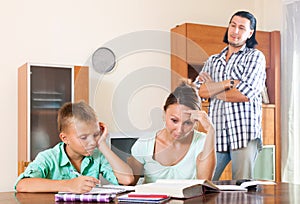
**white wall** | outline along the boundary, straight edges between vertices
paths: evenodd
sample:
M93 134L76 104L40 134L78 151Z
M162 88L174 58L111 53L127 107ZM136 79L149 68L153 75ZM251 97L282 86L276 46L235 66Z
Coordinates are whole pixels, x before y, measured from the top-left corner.
M135 126L128 128L146 129L159 127L161 108L169 89L170 80L168 72L169 68L169 51L165 50L168 44L166 35L173 26L186 22L190 22L226 26L232 14L236 11L242 9L251 11L258 18L258 30L281 30L281 0L258 0L252 1L242 0L229 0L225 1L215 0L208 1L202 0L143 0L112 1L100 0L59 0L46 1L36 0L11 0L0 2L0 19L1 31L0 37L1 53L0 67L1 71L0 90L2 97L0 112L1 136L2 146L0 150L2 166L0 170L0 191L12 191L17 174L17 68L27 62L58 64L90 65L90 57L97 48L104 45L113 45L115 50L118 54L118 63L114 72L102 76L91 69L91 76L90 103L96 110L100 119L106 122L112 131L118 130L120 121L116 117L124 117L124 109L130 112L123 118ZM165 39L159 43L164 47L153 48L151 39L146 39L152 29L159 37L156 42ZM139 73L142 83L129 78ZM150 80L158 76L159 86L154 86ZM136 46L131 52L124 52L124 48L130 47L132 43ZM126 39L124 44L117 43L119 38ZM114 97L129 100L116 102ZM124 95L118 96L113 94L125 91ZM134 87L135 83L139 83L141 87ZM129 85L124 87L124 82L128 81ZM149 74L148 69L156 70ZM137 46L144 41L141 48ZM135 41L137 36L141 41Z

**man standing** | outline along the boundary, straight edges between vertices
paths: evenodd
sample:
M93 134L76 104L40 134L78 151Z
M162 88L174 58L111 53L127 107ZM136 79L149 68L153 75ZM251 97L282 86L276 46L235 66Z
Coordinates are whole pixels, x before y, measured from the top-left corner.
M213 180L218 180L227 164L232 160L232 179L253 178L253 171L258 152L262 149L262 129L261 125L262 117L262 102L261 93L265 85L265 80L266 76L265 69L266 64L264 56L262 52L254 48L258 44L255 38L256 30L256 19L251 13L244 11L237 11L231 18L223 40L228 45L218 54L210 56L199 75L195 81L196 86L199 88L199 95L203 98L209 98L210 102L209 110L209 114L216 129L217 166L215 172Z

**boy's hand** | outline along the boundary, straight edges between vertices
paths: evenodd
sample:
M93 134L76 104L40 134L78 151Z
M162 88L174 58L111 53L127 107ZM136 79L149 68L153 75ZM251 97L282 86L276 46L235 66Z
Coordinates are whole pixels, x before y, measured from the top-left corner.
M90 191L97 185L95 184L99 184L99 180L93 177L87 176L79 176L79 177L68 180L68 186L70 190L69 191L73 193L80 193L80 194L89 192Z
M101 147L101 146L106 145L106 139L108 135L108 132L107 127L104 123L100 122L99 123L101 133L99 134L101 134L99 140L98 139L98 143L97 145L99 150Z

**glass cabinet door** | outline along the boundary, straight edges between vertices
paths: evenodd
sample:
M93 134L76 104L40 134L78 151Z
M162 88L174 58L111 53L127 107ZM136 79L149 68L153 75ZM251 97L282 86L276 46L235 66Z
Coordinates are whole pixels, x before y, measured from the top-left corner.
M57 116L58 110L64 103L73 101L73 89L72 85L73 71L73 67L61 67L39 66L32 66L30 68L30 113L30 129L28 145L30 145L28 154L31 161L34 159L39 152L54 146L60 141L59 134L57 127Z

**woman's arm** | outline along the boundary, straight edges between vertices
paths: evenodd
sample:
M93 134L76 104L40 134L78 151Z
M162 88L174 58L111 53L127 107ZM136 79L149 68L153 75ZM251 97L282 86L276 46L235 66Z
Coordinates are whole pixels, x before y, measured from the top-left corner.
M216 166L216 151L215 146L216 148L215 137L215 130L211 122L204 121L202 120L201 124L207 132L207 134L203 149L203 151L199 153L198 157L197 158L197 178L200 179L206 179L211 180L213 176ZM209 120L207 115L207 120Z
M216 150L215 148L216 144L215 139L216 141L215 131L214 127L207 114L205 111L198 111L192 110L194 111L189 111L191 114L191 119L194 120L199 121L206 132L207 136L202 150L197 157L197 178L200 179L206 179L211 180L213 176L215 170L216 164Z
M130 185L133 183L134 179L133 172L129 165L126 163L120 158L110 149L106 143L107 131L107 127L103 123L99 123L100 126L103 130L101 137L98 142L98 147L99 149L105 157L111 166L115 175L117 178L119 183L125 185Z
M213 151L205 157L202 152L198 155L196 164L197 166L197 179L205 179L212 180L214 173L216 165L216 154L214 153L212 153L216 151Z

